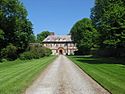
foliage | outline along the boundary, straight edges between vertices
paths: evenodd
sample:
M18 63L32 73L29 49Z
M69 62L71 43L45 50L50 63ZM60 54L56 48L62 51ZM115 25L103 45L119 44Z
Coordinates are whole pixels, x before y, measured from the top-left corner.
M0 28L0 41L3 42L1 40L5 39L4 38L4 33Z
M118 57L116 58L120 57L123 58L121 57L125 57L125 49L123 48L116 48L118 49L114 48L106 48L102 49L98 49L95 53L95 55L101 57L99 56L104 57Z
M31 34L30 37L30 43L35 43L36 41L36 36L33 34Z
M8 60L3 58L3 59L0 60L1 63L9 61Z
M73 40L77 43L78 52L82 54L86 54L86 52L90 51L90 49L96 46L97 45L95 45L97 41L95 40L98 38L98 34L96 30L92 25L92 21L90 19L86 18L85 18L81 20L76 23L72 28L70 32Z
M17 56L16 53L17 55L17 49L13 44L9 44L7 47L2 49L1 51L1 55L4 59L5 58L9 60L12 60L18 57Z
M29 60L35 58L35 56L32 52L28 51L26 52L25 52L20 55L20 59L23 60Z
M125 59L119 58L120 59L116 58L94 58L90 57L76 56L72 56L72 57L70 56L69 58L83 70L88 74L100 84L105 88L111 92L111 94L125 94L125 78L124 80L125 74Z
M37 34L37 42L42 43L42 42L47 36L51 34L49 31L44 31L39 34Z
M45 57L40 59L30 60L21 60L9 61L5 63L4 62L0 64L0 94L21 94L25 93L25 91L39 75L40 75L41 71L42 71L57 57L55 56L48 56L50 57Z
M1 51L4 38L4 34L3 30L0 29L0 51ZM1 54L0 56L1 58Z
M30 40L30 36L32 33L32 24L27 18L27 12L22 3L21 4L19 0L0 0L0 51L6 47L10 43L14 45L17 49L17 56L26 49L28 45Z
M32 45L29 50L30 51L25 52L20 55L20 59L24 59L22 60L29 59L38 59L42 57L51 55L52 53L50 49L43 47L40 45Z
M124 0L96 0L94 8L92 9L91 18L97 30L99 31L100 35L100 48L124 48L125 46L125 8L125 4Z
M51 49L43 47L44 55L47 56L51 55L52 53Z

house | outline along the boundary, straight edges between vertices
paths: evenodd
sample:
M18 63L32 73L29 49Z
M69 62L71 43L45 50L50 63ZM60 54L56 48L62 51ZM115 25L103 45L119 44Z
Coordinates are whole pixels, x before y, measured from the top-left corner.
M48 37L43 40L43 45L46 47L51 49L52 50L52 54L55 55L63 54L64 55L70 55L75 53L73 52L77 50L76 45L77 44L73 42L71 38L71 35L55 35L53 32L52 34L48 36Z

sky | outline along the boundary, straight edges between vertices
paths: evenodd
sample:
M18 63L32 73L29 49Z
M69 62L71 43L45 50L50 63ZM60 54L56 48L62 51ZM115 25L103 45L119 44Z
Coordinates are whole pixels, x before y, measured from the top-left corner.
M24 5L28 12L28 19L32 22L33 26L33 31L35 35L39 34L40 32L45 31L55 32L55 34L62 35L69 34L70 31L72 27L77 21L82 19L83 18L90 18L91 9L94 5L94 0L20 0Z

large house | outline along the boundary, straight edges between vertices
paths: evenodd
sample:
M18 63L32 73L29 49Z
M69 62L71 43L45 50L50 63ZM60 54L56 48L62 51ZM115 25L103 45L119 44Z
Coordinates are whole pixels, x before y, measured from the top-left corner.
M71 39L71 35L55 35L53 32L52 34L48 36L48 37L43 40L43 45L46 47L51 49L52 50L52 54L55 55L63 54L64 55L70 55L75 53L73 52L77 50L76 45Z

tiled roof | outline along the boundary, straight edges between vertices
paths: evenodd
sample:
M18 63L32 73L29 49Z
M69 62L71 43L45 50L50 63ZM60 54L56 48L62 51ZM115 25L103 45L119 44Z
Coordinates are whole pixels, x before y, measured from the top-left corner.
M48 37L43 40L43 42L68 42L66 41L71 42L72 42L71 37L71 35L49 35Z

